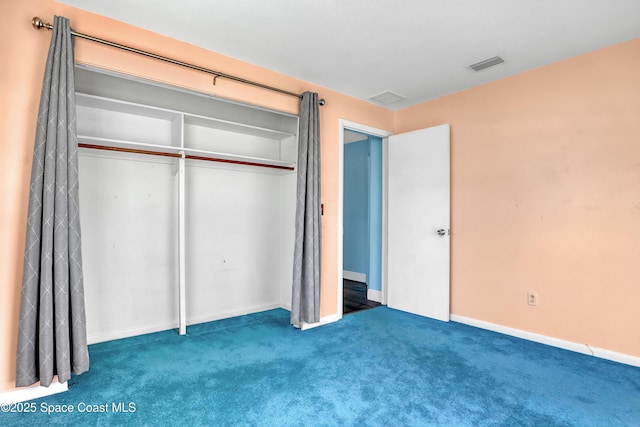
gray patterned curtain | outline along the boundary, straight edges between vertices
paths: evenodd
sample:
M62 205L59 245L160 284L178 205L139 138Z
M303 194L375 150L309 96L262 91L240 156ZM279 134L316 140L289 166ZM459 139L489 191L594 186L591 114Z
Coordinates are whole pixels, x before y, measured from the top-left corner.
M319 323L320 295L321 246L320 176L320 143L319 120L319 106L317 93L305 92L302 97L300 107L300 123L297 174L298 174L293 278L291 324L297 327L301 327L303 323Z
M40 381L42 386L49 386L56 374L60 383L69 380L72 371L76 375L89 370L89 359L87 345L80 237L78 190L78 171L73 47L71 31L68 19L56 16L46 65L39 109L32 167L18 339L16 386L28 386Z

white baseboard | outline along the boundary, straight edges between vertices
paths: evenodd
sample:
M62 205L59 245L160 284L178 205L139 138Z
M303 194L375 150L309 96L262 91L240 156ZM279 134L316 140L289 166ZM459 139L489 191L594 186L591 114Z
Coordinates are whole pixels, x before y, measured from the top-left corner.
M382 303L382 291L381 291L369 289L367 291L367 299L373 301L377 302Z
M269 303L271 304L257 305L259 306L246 307L242 309L232 310L217 313L214 315L207 316L187 319L187 326L215 321L234 317L257 313L274 309L279 308L283 308L281 304L277 303Z
M87 338L88 345L109 341L147 334L159 332L172 329L178 329L178 322L176 321L170 323L160 324L138 328L127 329L125 330L108 331L93 333L88 333Z
M172 322L131 329L93 333L89 333L87 339L89 345L108 341L164 331L174 329L179 329L177 320ZM213 315L187 319L187 326L219 320L254 313L265 311L278 308L283 308L281 304L277 303L255 306L239 309L216 313Z
M52 382L49 387L37 386L17 389L12 391L0 393L0 404L6 404L22 402L52 395L59 393L68 391L68 382L61 383L57 382Z
M287 301L289 302L283 303L281 302L279 306L276 308L281 308L286 310L290 312L291 310L291 301Z
M362 273L355 272L344 270L343 271L343 278L349 280L365 283L366 283L367 279L367 275Z
M593 356L633 366L640 367L640 357L629 355L622 353L615 352L610 350L594 347L588 346L593 352Z
M335 314L327 316L321 318L319 322L310 324L305 322L302 322L300 329L304 331L328 324L333 323L341 319L343 317L338 313Z
M524 339L568 350L633 366L640 367L640 357L633 356L604 349L593 347L587 344L582 344L543 335L487 322L462 316L451 314L450 320L460 323Z

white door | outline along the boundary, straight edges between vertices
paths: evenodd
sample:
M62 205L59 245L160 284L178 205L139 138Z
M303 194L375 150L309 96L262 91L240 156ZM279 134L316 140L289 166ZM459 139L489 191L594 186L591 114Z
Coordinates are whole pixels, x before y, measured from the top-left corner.
M438 126L389 137L388 154L388 307L444 321L449 321L450 306L449 274L450 180L450 125Z

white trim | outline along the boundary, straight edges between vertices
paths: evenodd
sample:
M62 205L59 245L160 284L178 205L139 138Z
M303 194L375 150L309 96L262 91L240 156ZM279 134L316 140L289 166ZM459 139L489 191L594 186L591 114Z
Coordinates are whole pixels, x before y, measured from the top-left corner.
M342 302L340 305L340 313L338 313L321 318L319 322L315 323L311 323L302 322L300 329L303 331L326 325L337 321L342 319Z
M292 305L290 301L288 302L281 302L279 306L274 308L281 308L286 310L290 312L291 312Z
M87 339L87 343L90 345L108 341L127 338L141 335L154 333L169 330L180 328L179 327L178 321L172 321L171 323L167 323L123 330L109 331L100 332L88 334Z
M367 275L362 273L344 270L343 273L343 278L347 280L357 281L358 282L367 283Z
M48 396L68 391L68 382L61 383L57 382L52 382L49 387L37 386L17 389L12 391L0 393L0 403L3 404L17 403Z
M224 312L220 312L211 315L195 318L187 319L187 324L188 326L220 320L257 313L280 308L287 309L278 303L272 303L270 304L266 304L242 308L242 309L229 310ZM289 307L288 311L290 311Z
M382 143L382 225L382 233L381 248L382 252L381 257L381 303L387 306L388 284L388 202L388 137L384 137Z
M111 331L94 333L87 336L88 344L93 344L147 334L177 329L182 336L177 320L172 322L124 330ZM195 318L186 319L186 326L188 326L220 320L280 308L286 309L290 312L290 308L277 303L272 304L268 304L221 312L212 315Z
M348 129L383 138L383 207L382 266L382 292L385 297L386 303L386 265L387 261L386 256L386 205L387 201L386 194L386 157L387 153L386 146L386 138L394 134L391 132L343 119L339 119L339 135L338 158L339 173L338 212L337 242L338 242L338 282L337 303L338 311L336 314L338 320L342 318L343 310L343 288L341 285L343 282L343 198L344 176L344 130Z
M367 134L369 135L376 136L383 138L393 135L393 132L381 129L376 128L366 125L354 122L349 121L344 119L339 119L340 129L341 136L345 128Z
M367 299L373 301L382 303L383 294L382 291L381 291L369 289L367 291Z
M586 344L577 343L561 339L526 331L508 327L488 322L452 314L451 313L450 320L460 323L528 340L572 351L633 366L640 367L640 357L633 356L604 349L596 348Z
M344 231L343 226L343 196L344 190L343 186L344 182L344 131L345 129L341 119L339 121L339 142L338 157L339 175L338 198L338 228L337 226L338 242L337 252L338 260L338 276L336 285L338 289L337 296L337 314L341 317L343 314L344 295L343 288L343 270L344 266L343 261L343 235Z
M600 358L609 360L633 366L640 367L640 357L638 357L622 353L620 353L609 350L589 346L593 352L593 356Z
M181 156L178 161L178 261L179 269L178 291L179 335L186 335L187 320L186 299L186 206L185 197L186 189L185 164L186 160L184 151L180 150ZM183 132L181 132L180 144L182 148L184 144ZM184 115L181 115L181 126L184 127Z

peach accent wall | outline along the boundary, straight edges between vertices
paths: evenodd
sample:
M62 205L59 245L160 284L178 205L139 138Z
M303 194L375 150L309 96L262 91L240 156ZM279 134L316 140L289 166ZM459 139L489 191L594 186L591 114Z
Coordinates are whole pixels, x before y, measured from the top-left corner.
M443 123L451 123L452 195L452 234L451 311L455 314L640 357L640 38L399 111L396 117L396 131L400 133ZM537 291L539 302L537 307L527 305L528 290Z
M5 19L0 27L0 55L4 62L0 70L0 153L0 220L1 228L0 253L0 392L14 389L18 315L19 310L30 171L35 132L35 126L45 60L52 33L45 30L36 31L29 25L33 15L51 23L55 14L69 18L74 30L217 70L299 93L309 90L318 92L328 102L321 109L322 198L324 203L323 232L321 315L327 316L338 312L337 206L338 200L339 119L344 119L383 129L393 130L394 117L392 112L308 83L115 21L48 0L31 0L27 2L1 0ZM78 39L76 43L76 61L218 95L224 97L297 114L298 102L295 98L221 79L212 87L212 76Z

